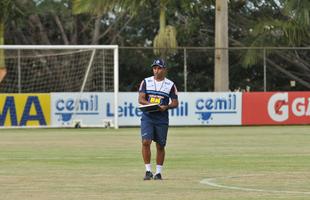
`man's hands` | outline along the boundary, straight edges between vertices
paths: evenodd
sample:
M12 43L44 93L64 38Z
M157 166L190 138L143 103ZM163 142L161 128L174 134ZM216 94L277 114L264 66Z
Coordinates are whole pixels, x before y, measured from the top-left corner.
M169 109L169 106L167 105L160 105L160 107L159 111L163 112Z
M169 109L172 109L178 107L178 100L176 99L172 99L171 103L168 105L162 105L160 106L160 110L158 110L162 112L167 110Z
M160 107L159 111L163 112L169 109L172 109L178 107L178 100L176 99L172 99L170 104L168 105L160 105ZM138 98L139 104L143 105L147 105L150 104L146 99L146 94L142 92L140 92L139 95L139 100Z

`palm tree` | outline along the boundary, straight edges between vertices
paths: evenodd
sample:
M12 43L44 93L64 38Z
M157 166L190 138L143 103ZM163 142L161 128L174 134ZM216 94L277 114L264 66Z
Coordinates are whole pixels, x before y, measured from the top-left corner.
M115 0L91 0L93 1L85 0L72 0L73 6L73 14L89 13L95 16L95 24L92 41L92 44L97 44L98 42L98 37L100 33L100 22L103 15L110 11L117 5L119 1Z
M77 14L84 13L88 13L92 14L96 16L95 29L94 31L92 43L95 44L98 42L99 31L100 25L100 21L103 15L108 12L113 10L113 9L119 12L122 11L127 12L127 11L134 15L142 5L148 2L147 0L94 0L90 1L86 0L72 0L73 4L73 13ZM177 46L176 35L176 29L172 26L166 25L166 18L165 14L167 5L169 1L167 0L160 0L160 28L158 33L155 37L153 43L155 48L154 53L161 56L166 57L168 53L174 53Z
M163 58L166 58L168 54L172 54L176 52L177 43L176 36L176 28L170 25L166 25L166 8L168 1L169 0L160 0L160 17L159 21L160 23L160 27L158 33L155 37L153 42L154 50L155 55L159 55Z
M228 4L227 0L216 0L216 11L215 44L215 53L214 86L214 90L217 91L228 91L229 89L229 78L228 55Z
M286 0L285 5L285 11L287 15L291 15L292 16L301 24L309 27L310 23L310 1L306 0Z
M310 30L310 2L307 0L285 0L282 13L282 16L276 19L270 18L266 18L257 23L253 30L253 34L254 38L251 46L255 47L260 46L309 46ZM273 67L278 71L293 80L295 80L305 87L310 89L310 84L308 80L310 80L310 60L307 54L305 55L300 54L296 51L286 51L285 56L283 55L284 51L279 51L275 50L271 52L267 52L267 54L272 55L273 59L267 57L266 61L268 65ZM259 62L262 58L257 50L248 50L244 57L243 64L246 66L250 66ZM280 65L275 61L279 60L290 65ZM295 67L291 70L289 70L290 66Z
M11 0L2 0L0 3L0 45L4 45L4 39L5 21L7 20L8 16L8 9L10 8ZM6 71L5 60L4 49L0 49L0 82L2 81L6 74L7 70Z

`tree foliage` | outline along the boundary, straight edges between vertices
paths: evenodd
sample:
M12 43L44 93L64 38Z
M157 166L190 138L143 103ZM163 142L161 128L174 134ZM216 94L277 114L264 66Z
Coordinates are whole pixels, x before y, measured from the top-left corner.
M251 47L275 46L282 47L309 46L310 30L309 22L310 18L309 14L310 10L310 5L309 1L297 0L299 1L291 0L286 0L284 1L278 1L280 4L278 9L267 7L269 15L261 16L258 17L258 22L253 26L252 30L248 36L248 40ZM310 89L310 83L309 85L310 77L309 73L310 71L310 60L308 54L304 51L298 51L294 49L288 50L283 49L283 50L268 51L266 60L269 66L290 79L296 81L306 88ZM252 66L262 61L263 57L261 53L259 55L258 50L248 50L243 57L243 62L244 66ZM280 82L280 80L274 79L274 82Z
M123 47L154 47L154 39L165 29L160 29L160 1L156 0L141 1L137 0L56 0L1 0L0 23L5 22L4 36L5 44L33 45L62 44L72 45L77 44L117 44ZM309 46L309 0L272 0L268 1L254 0L231 0L229 4L229 41L230 47L297 46ZM210 47L214 46L215 0L203 0L186 1L170 0L165 6L165 23L169 30L170 38L176 38L176 41L169 39L164 44L171 42L170 46ZM287 86L288 80L310 82L309 72L310 68L309 51L285 50L273 50L267 52L268 75L270 84L268 90L291 89ZM253 90L263 90L263 74L262 70L263 50L230 50L230 89L245 87L248 83ZM135 90L140 81L147 73L151 73L149 66L155 56L151 49L120 49L121 79L121 89L126 91ZM213 89L214 59L214 54L212 50L201 50L187 49L188 80L188 90L208 91ZM181 91L184 87L183 82L183 76L184 54L183 50L178 50L166 57L169 67L169 76L176 81ZM307 85L298 83L296 89L303 90L308 89Z

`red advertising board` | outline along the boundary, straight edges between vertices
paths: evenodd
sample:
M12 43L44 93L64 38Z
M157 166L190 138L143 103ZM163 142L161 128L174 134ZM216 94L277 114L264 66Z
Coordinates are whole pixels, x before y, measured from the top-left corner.
M310 92L252 92L248 93L243 93L242 100L242 124L245 125L277 124L310 124Z

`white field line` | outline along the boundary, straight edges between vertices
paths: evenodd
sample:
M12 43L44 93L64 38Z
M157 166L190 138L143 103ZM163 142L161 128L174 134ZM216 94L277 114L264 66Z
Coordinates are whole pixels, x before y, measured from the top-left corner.
M205 184L214 187L226 189L244 191L251 192L255 192L274 193L278 193L291 194L295 194L310 195L310 192L304 191L298 191L280 190L272 190L266 189L268 190L263 189L249 188L244 187L232 186L224 185L216 183L216 180L219 179L226 179L237 178L246 177L244 176L228 176L226 177L210 178L204 179L200 181L201 184ZM250 175L253 176L257 176L255 175ZM249 176L248 174L247 176Z
M2 157L2 159L0 156L0 161L4 161L9 160L7 161L14 160L26 160L24 161L31 160L29 161L34 160L77 160L94 159L106 159L111 157L106 156L108 157L80 157L76 156L78 157L14 157L10 158L6 157L7 158Z

